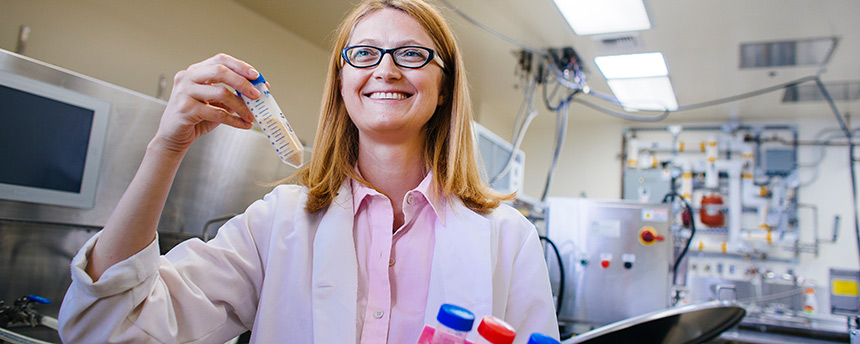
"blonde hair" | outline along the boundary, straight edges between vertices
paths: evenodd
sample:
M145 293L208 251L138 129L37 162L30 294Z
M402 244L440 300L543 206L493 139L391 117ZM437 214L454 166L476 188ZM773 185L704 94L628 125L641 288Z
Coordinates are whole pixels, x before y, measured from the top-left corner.
M361 3L347 16L338 29L330 60L315 140L313 155L309 163L295 175L296 182L310 188L305 210L312 213L325 209L332 201L346 178L351 178L370 186L354 169L358 156L358 130L348 115L340 92L341 52L351 36L353 27L366 15L379 9L392 8L403 11L418 21L432 39L445 66L441 86L442 101L425 127L424 161L426 169L432 171L434 185L446 197L456 196L469 208L479 213L487 213L498 206L502 200L513 199L513 194L506 195L495 192L481 180L476 161L476 154L472 129L472 111L468 85L461 55L450 29L438 11L422 0L368 0Z

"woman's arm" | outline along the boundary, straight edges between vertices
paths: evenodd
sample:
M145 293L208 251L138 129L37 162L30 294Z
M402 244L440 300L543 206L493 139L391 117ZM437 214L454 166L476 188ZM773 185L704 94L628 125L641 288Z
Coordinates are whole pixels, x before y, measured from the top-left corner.
M254 117L238 96L223 85L227 85L253 98L257 98L259 93L248 80L256 78L259 74L248 64L225 54L219 54L177 73L174 79L174 87L155 136L148 145L142 162L135 176L105 226L90 255L86 273L96 282L109 267L130 257L149 245L155 238L156 228L170 188L182 159L195 139L212 130L220 124L226 124L237 128L251 129Z

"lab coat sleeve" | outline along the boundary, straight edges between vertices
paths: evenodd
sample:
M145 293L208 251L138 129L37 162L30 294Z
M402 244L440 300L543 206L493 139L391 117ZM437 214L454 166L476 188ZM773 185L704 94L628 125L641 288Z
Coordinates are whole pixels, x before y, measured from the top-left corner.
M157 240L135 255L109 268L95 283L84 270L98 234L88 241L72 260L72 284L64 298L59 317L61 338L68 343L211 343L224 342L252 327L263 273L262 260L257 244L261 240L266 243L271 226L275 196L270 195L251 205L245 213L230 220L220 229L218 235L207 243L194 239L181 243L164 256L159 256Z
M517 336L514 343L526 343L530 335L534 333L541 333L559 339L558 326L546 262L541 247L537 231L533 225L518 213L507 218L500 229L508 253L500 253L504 256L511 255L500 259L499 263L507 265L500 270L509 270L499 275L507 275L505 280L509 285L503 286L495 285L494 288L507 289L505 310L503 318L517 330Z

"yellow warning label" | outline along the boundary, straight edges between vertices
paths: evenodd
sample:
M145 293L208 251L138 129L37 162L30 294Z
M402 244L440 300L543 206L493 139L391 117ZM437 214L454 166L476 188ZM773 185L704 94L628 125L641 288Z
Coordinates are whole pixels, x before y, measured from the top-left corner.
M831 282L832 289L832 293L834 296L838 296L855 297L860 296L860 292L858 292L858 285L857 281L853 280L839 279L833 279Z

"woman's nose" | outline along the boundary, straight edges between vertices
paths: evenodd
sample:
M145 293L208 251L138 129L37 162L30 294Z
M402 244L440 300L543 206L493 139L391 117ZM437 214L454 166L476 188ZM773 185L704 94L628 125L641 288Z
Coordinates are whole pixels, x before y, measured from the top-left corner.
M378 78L387 79L396 79L400 78L401 74L400 67L395 64L392 54L385 54L380 62L374 69L374 76Z

